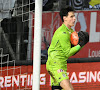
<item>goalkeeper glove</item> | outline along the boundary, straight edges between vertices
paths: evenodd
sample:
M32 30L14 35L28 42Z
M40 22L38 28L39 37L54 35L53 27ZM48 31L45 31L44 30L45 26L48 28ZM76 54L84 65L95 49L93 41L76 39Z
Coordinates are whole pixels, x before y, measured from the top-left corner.
M87 44L89 40L89 36L88 32L84 32L85 38L86 39L85 44Z
M79 31L78 33L79 39L79 43L78 43L81 47L85 45L89 40L89 36L88 32Z

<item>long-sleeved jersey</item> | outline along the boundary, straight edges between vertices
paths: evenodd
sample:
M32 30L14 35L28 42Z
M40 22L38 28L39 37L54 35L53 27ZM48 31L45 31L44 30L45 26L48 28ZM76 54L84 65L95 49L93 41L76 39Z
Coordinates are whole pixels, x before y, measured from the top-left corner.
M72 29L68 29L63 23L55 32L52 39L50 46L48 50L48 56L47 65L49 61L49 65L54 65L55 63L56 62L58 66L59 67L64 68L68 68L66 67L67 65L67 60L70 56L74 55L77 51L79 51L81 47L79 46L81 45L77 45L73 47L71 47L70 36L73 31Z

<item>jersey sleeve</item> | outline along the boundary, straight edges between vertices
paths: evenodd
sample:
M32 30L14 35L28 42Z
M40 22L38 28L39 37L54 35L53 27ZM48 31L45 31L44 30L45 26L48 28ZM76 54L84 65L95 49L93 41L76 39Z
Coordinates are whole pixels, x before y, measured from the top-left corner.
M59 41L61 45L62 49L62 50L67 58L68 58L73 55L78 51L81 49L80 45L77 45L71 48L70 37L70 35L65 32L62 32L59 36Z

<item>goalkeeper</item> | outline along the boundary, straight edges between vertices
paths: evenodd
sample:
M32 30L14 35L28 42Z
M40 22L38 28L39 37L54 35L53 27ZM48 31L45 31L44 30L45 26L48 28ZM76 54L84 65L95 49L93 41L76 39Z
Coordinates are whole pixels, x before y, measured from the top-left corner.
M89 38L88 33L86 32L80 31L78 34L79 38L79 42L77 46L71 47L70 36L73 31L72 28L71 30L72 25L73 27L76 19L75 16L75 12L73 8L69 6L68 7L61 9L60 13L59 13L63 23L55 32L52 39L51 44L48 50L48 59L46 63L46 68L49 73L51 77L51 82L52 90L62 90L60 89L69 90L73 90L73 87L70 82L66 72L67 70L67 59L71 56L78 52L81 48L82 47L88 42Z

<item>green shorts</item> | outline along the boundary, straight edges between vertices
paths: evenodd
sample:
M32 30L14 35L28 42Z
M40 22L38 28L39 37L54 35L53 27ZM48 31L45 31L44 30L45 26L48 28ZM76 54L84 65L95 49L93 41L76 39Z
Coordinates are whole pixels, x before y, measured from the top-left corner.
M59 66L59 67L55 64L56 65L52 65L46 64L46 68L49 74L50 74L51 80L51 86L60 86L60 82L66 79L70 79L69 78L67 74L66 69L62 68ZM67 68L67 67L66 66L66 68Z

